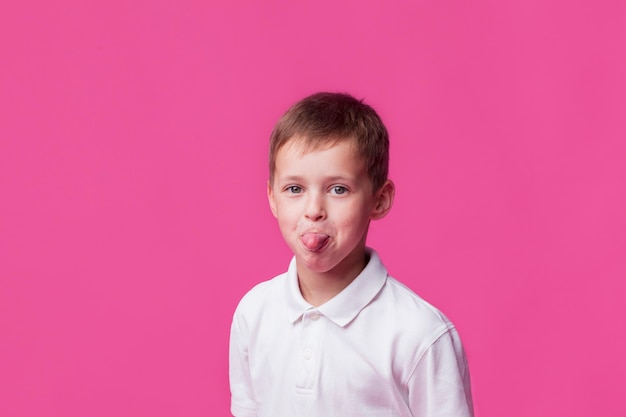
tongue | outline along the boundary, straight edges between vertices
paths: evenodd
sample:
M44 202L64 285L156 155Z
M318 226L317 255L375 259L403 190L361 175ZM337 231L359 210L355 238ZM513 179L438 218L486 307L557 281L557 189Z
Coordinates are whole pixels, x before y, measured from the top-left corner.
M306 248L312 251L316 251L322 248L328 240L329 236L325 234L315 233L307 233L302 236L302 241Z

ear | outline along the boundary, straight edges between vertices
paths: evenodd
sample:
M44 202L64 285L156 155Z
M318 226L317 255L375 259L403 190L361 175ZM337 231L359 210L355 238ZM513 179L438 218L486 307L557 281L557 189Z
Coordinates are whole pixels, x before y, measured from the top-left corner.
M391 180L387 180L376 193L375 198L375 204L372 210L370 217L372 220L376 220L381 219L387 215L391 208L393 204L395 193L395 185Z
M267 186L267 194L270 207L271 210L274 216L277 217L277 213L275 200L274 199L273 188L269 180L268 179Z

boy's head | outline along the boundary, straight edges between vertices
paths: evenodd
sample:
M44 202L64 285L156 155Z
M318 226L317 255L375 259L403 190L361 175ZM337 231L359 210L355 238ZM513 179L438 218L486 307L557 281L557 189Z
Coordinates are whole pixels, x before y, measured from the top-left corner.
M270 137L270 185L273 181L276 165L276 157L279 150L288 142L297 141L307 150L314 150L344 141L351 141L354 148L355 155L363 160L374 191L379 190L388 178L389 142L387 129L373 108L348 94L321 92L307 97L292 106L277 123Z
M387 179L388 163L388 134L379 117L372 108L346 94L318 93L304 99L293 106L279 121L271 136L270 153L270 180L267 188L269 204L285 240L294 253L299 279L313 279L321 274L345 285L359 274L366 262L366 240L370 221L383 218L390 211L394 196L394 184Z

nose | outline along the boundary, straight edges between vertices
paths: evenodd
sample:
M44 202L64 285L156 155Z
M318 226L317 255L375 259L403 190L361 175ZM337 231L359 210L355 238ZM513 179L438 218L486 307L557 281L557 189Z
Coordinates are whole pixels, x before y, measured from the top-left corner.
M313 221L318 221L324 219L326 215L323 196L318 193L311 192L307 197L306 205L304 214L307 219Z

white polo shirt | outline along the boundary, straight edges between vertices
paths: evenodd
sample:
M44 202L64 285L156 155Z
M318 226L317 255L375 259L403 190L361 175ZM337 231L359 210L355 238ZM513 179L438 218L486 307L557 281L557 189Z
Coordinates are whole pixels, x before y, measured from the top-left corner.
M473 415L468 367L459 336L453 325L442 313L389 275L375 251L369 250L370 259L365 269L346 289L316 309L305 301L299 290L295 260L291 261L288 272L256 286L242 298L235 312L231 329L230 360L231 411L235 417L417 417L464 417Z

